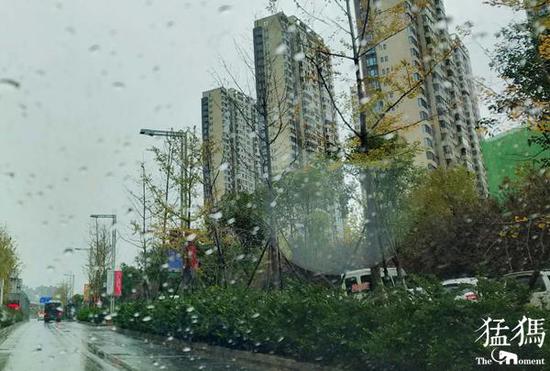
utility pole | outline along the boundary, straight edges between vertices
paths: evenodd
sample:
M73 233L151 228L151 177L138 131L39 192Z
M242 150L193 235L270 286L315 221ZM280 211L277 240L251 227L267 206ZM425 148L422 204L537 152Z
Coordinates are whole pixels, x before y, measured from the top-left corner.
M187 193L185 190L185 186L188 182L187 175L187 132L182 131L180 138L180 189L180 228L183 232L183 228L186 214L185 210L187 207Z

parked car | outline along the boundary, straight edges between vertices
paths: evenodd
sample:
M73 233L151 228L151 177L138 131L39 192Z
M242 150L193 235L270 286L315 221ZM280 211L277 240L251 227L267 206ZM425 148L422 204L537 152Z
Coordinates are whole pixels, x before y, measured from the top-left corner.
M372 289L372 277L370 268L365 268L363 269L348 271L342 275L342 289L349 295L356 295L361 298L366 293ZM380 276L385 286L393 287L399 284L405 285L404 278L406 274L402 269L401 282L398 277L398 273L396 268L387 268L388 275L384 275L384 269L380 268Z
M540 308L550 309L550 270L541 270L533 283L532 287L533 291L530 298L530 304ZM506 279L514 279L522 284L529 285L534 278L535 271L524 271L520 272L516 272L508 274L503 277Z
M46 302L44 309L44 322L47 323L53 320L57 321L55 322L60 322L62 318L63 312L63 307L61 302L59 301L51 301L47 303Z
M478 279L473 277L464 277L466 278L449 279L441 282L444 288L447 292L456 293L455 300L479 301L479 297L476 290Z

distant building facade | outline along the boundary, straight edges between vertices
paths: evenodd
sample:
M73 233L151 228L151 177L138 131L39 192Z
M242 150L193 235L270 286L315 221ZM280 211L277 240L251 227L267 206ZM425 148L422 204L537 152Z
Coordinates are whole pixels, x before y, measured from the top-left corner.
M233 89L228 89L221 87L203 93L201 104L202 108L202 138L208 160L202 169L205 181L205 199L220 200L225 194L241 192L252 193L256 188L260 175L261 164L259 155L257 110L255 102L252 98Z
M442 0L432 0L425 2L426 6L415 9L411 2L399 0L371 0L372 11L382 13L403 4L402 15L411 20L410 25L366 52L361 62L363 75L368 80L366 92L380 91L391 98L400 94L392 85L384 82L384 77L399 70L403 61L424 71L430 71L414 96L405 97L391 113L401 118L403 122L411 125L397 133L409 142L419 142L424 150L414 158L417 165L430 169L463 165L476 175L478 191L482 194L487 194L487 186L486 173L480 148L476 124L480 117L477 96L473 81L470 59L467 50L457 36L448 34L447 20ZM364 2L355 0L357 18L361 19L365 11L361 6ZM454 51L449 54L441 53L441 45L456 45ZM422 78L417 72L412 77L416 82ZM444 60L434 61L437 55L447 56ZM374 36L366 34L366 39Z
M315 51L322 49L327 50L322 38L296 17L279 13L255 21L253 33L257 99L260 125L268 125L271 147L272 168L274 174L281 174L291 167L304 165L312 155L334 150L337 145L336 113L329 94L333 94L333 74L330 58Z

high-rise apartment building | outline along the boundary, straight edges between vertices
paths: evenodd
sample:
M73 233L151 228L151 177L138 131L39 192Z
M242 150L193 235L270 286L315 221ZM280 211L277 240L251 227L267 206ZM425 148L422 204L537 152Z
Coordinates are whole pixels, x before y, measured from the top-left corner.
M204 92L202 99L202 137L209 159L203 169L205 182L205 199L219 200L225 193L245 192L250 193L254 191L259 180L260 169L259 150L257 135L257 111L254 99L233 89L227 89L223 87ZM212 191L210 192L210 183Z
M274 174L280 174L290 167L301 166L314 154L334 149L338 140L337 136L335 111L330 99L329 92L333 93L333 77L330 57L315 52L320 49L327 50L322 38L294 16L287 16L282 12L255 21L253 33L257 99L261 125L267 125L271 144L272 169Z
M478 101L472 75L470 60L468 52L457 36L449 34L445 12L442 0L423 1L423 6L414 6L415 1L393 0L371 0L371 11L382 17L386 14L403 17L406 24L400 31L382 41L375 47L367 51L362 61L362 71L367 82L367 95L373 95L372 91L381 92L391 102L401 94L384 78L391 75L399 79L410 78L414 81L422 81L414 96L408 96L391 112L403 125L412 125L398 132L409 142L419 142L424 149L416 158L416 164L430 169L463 165L476 174L477 185L481 194L487 194L487 180L477 133L475 127L479 117ZM355 0L357 18L361 19L365 11L362 7L365 1ZM417 71L406 77L403 62ZM374 39L375 35L366 35L367 40Z

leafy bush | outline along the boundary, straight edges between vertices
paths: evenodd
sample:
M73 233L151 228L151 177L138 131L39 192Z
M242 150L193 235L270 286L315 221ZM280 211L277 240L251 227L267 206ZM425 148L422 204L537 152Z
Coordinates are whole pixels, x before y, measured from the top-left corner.
M104 309L85 306L86 307L81 307L78 311L76 316L77 320L86 322L90 322L98 324L103 323L108 312Z
M6 308L0 308L0 328L3 328L24 320L24 316L22 312L13 310Z
M481 334L475 332L482 324L482 319L489 317L505 319L511 330L522 316L550 319L548 313L524 305L528 293L517 287L506 287L499 283L481 281L478 290L483 299L476 303L455 300L454 295L444 292L440 285L425 283L423 291L413 295L405 290L378 292L363 300L342 296L340 292L314 287L305 286L274 292L264 292L235 287L225 289L212 287L183 296L163 297L153 302L134 302L122 304L114 320L120 327L187 340L258 352L273 353L301 360L317 362L353 369L382 369L435 370L443 367L453 370L473 369L476 356L490 357L490 352L474 340ZM510 349L525 358L550 357L548 345L541 350L533 345ZM89 313L82 313L83 317L91 318Z

